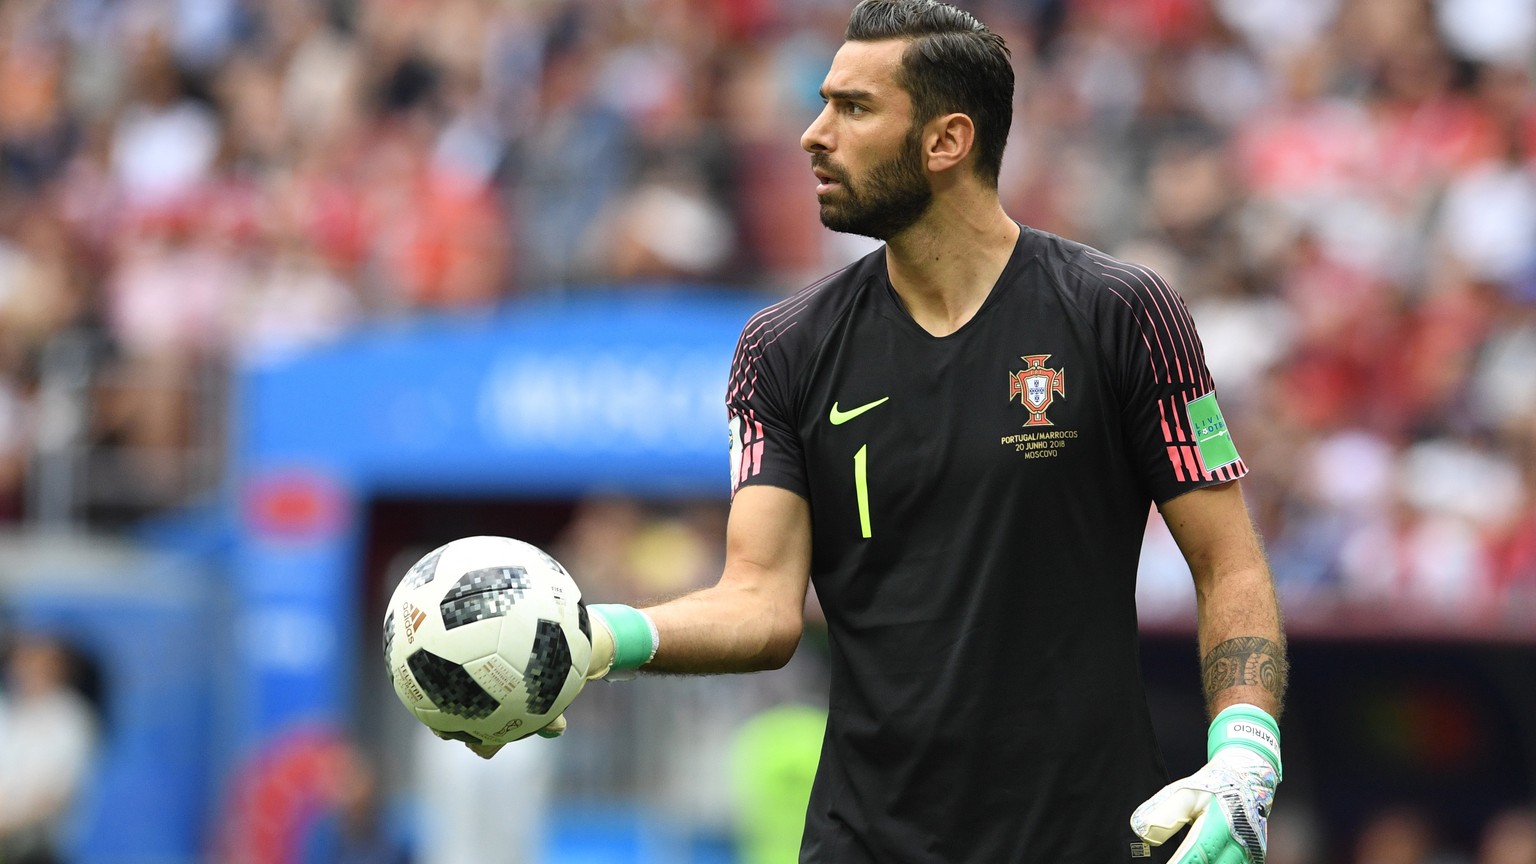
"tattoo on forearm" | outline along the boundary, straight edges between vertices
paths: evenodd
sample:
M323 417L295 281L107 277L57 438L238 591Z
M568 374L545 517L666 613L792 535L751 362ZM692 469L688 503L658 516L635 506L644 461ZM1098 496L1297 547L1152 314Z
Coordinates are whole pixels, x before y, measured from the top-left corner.
M1273 694L1278 702L1283 699L1287 683L1288 669L1283 647L1263 637L1248 636L1229 639L1215 646L1202 660L1202 671L1205 698L1209 704L1220 691L1236 686L1252 685L1261 687Z

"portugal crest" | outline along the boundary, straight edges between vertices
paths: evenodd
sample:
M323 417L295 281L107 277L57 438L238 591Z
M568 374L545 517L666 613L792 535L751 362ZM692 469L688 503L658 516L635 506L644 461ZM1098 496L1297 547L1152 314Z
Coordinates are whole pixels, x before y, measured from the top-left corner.
M1016 396L1029 413L1025 426L1046 426L1053 425L1047 416L1047 411L1056 395L1065 396L1064 369L1053 369L1044 365L1050 354L1021 356L1027 368L1009 374L1009 401Z

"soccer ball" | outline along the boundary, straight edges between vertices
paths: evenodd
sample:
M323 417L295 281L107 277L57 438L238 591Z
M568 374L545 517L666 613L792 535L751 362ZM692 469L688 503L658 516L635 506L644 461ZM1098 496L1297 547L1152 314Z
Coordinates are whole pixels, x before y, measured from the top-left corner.
M383 652L397 697L419 720L443 736L475 744L502 744L533 734L559 715L582 689L591 651L590 623L577 586L562 565L536 546L506 537L480 536L457 539L425 555L404 575L389 602L383 626Z

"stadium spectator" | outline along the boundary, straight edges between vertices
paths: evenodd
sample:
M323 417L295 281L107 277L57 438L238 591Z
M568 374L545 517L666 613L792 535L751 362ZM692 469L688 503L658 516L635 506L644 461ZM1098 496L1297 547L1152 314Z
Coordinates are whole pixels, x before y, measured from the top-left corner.
M562 764L560 748L521 747L504 765L479 759L462 747L448 747L424 728L414 729L413 781L419 793L418 818L415 825L419 864L536 864L544 860L551 798L555 791L557 765ZM491 818L486 818L486 801L509 802Z
M332 771L326 779L328 784L320 808L307 825L296 864L412 864L416 859L407 840L408 832L386 809L375 768L364 754L355 747L348 746L340 752Z
M1374 816L1365 823L1356 841L1351 864L1431 864L1439 853L1439 844L1432 825L1426 815L1413 809L1392 809Z
M731 745L731 771L736 822L736 845L742 864L784 864L797 858L801 829L819 759L826 722L825 709L802 704L787 703L766 709L742 724Z
M5 665L6 688L0 695L0 765L5 765L5 781L0 791L0 859L9 864L61 864L65 851L65 832L79 794L93 766L98 736L98 715L86 696L74 689L72 655L67 646L52 637L25 630L15 633Z
M1536 860L1536 812L1529 808L1517 808L1495 814L1485 826L1480 839L1476 860L1476 864L1526 864Z

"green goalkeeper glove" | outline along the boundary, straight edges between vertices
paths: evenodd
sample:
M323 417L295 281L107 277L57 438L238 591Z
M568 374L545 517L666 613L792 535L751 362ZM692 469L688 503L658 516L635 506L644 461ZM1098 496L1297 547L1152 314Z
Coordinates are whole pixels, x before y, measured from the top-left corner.
M626 680L633 677L633 672L653 659L659 645L659 633L649 615L638 609L623 604L600 604L587 607L592 626L592 656L585 676L588 681L608 677L614 680Z
M1267 848L1267 821L1282 772L1277 722L1267 713L1251 704L1238 704L1221 711L1211 724L1208 735L1209 762L1195 774L1169 784L1136 809L1129 822L1136 834L1154 845L1160 845L1186 824L1190 825L1188 833L1171 858L1171 864L1264 864Z
M587 607L591 623L591 656L584 677L587 682L607 677L613 680L625 680L633 676L633 671L651 660L657 649L659 639L654 623L643 611L621 604L600 604ZM554 738L564 733L568 723L562 713L536 733L539 737ZM468 748L483 758L489 759L501 749L502 744L467 744Z

